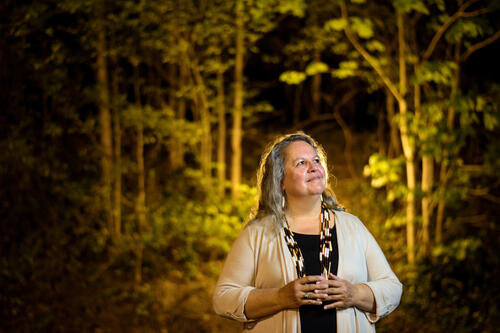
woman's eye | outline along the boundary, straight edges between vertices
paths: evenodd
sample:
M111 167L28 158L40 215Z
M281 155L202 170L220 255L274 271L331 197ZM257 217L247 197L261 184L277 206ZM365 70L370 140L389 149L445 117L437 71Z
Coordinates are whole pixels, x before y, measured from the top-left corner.
M314 159L315 164L316 163L320 163L320 159L319 158L315 158L317 159Z
M303 165L304 163L304 161L299 161L297 164L297 166Z

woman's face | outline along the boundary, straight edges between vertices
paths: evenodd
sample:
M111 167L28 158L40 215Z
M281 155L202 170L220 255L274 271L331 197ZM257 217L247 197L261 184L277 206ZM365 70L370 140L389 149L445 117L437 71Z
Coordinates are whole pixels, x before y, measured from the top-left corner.
M287 197L302 197L322 194L325 189L326 181L325 171L321 163L320 158L315 150L311 145L304 141L294 141L284 151L284 164L285 174L282 183L282 188L286 193Z

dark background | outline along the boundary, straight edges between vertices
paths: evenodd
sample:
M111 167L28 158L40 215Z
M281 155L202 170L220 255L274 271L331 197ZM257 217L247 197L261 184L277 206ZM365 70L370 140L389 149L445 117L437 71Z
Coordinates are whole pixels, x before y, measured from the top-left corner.
M93 1L6 1L0 5L0 280L0 332L238 332L242 325L216 316L211 307L211 293L227 253L256 203L256 171L262 150L275 136L301 130L315 137L327 151L331 187L348 211L360 217L376 238L404 287L400 308L376 325L379 332L496 332L499 296L498 211L500 201L499 86L498 4L494 1L298 1ZM241 179L235 177L241 165Z

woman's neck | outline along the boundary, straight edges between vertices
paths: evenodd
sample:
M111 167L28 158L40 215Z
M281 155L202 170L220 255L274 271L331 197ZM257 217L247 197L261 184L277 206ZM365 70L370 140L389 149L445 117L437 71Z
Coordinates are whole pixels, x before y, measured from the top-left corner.
M287 198L287 206L285 213L287 220L292 231L308 233L317 233L320 229L320 225L319 220L321 212L321 199L319 195L316 197L302 198L299 200L295 200L291 198Z

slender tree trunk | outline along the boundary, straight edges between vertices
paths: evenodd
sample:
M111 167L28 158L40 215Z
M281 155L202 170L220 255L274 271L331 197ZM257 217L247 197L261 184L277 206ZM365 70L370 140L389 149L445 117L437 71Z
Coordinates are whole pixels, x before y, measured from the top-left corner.
M385 115L383 112L379 112L377 116L377 134L378 150L379 154L386 156L387 156L387 151L388 146L386 142L386 122Z
M137 117L136 128L137 141L136 146L137 176L137 183L136 212L138 224L138 238L136 244L136 265L134 274L136 283L140 283L142 279L143 242L142 240L142 236L146 228L146 208L145 185L144 147L143 128L142 107L139 80L138 66L134 66L134 91L136 104L139 116Z
M121 164L121 126L120 107L118 104L119 91L118 82L118 72L116 69L113 73L112 84L112 90L114 99L113 108L114 139L114 171L113 194L113 214L115 233L118 239L121 237L121 189L122 185Z
M211 188L211 180L212 176L211 172L212 154L212 143L210 119L210 112L207 98L205 92L205 86L197 64L193 64L192 69L198 90L199 110L202 128L201 149L201 165L203 174L208 187Z
M294 91L293 112L293 125L295 126L299 123L300 119L301 103L303 84L301 83L300 83L294 86Z
M236 41L234 82L234 105L231 144L232 149L231 168L231 193L234 199L239 196L239 186L241 181L242 146L241 148L242 138L242 119L243 97L243 79L244 57L244 34L245 34L243 22L243 2L237 2L236 9Z
M412 267L415 263L415 219L416 215L415 202L416 176L416 167L414 149L414 145L410 137L406 118L407 110L407 104L405 99L407 83L406 68L406 47L404 21L403 14L399 13L397 17L398 29L399 63L399 73L400 85L399 90L402 98L398 100L399 110L403 118L400 125L401 140L406 161L406 168L408 192L407 199L406 215L407 223L407 248L408 262Z
M443 236L444 215L446 206L445 194L448 186L449 178L450 159L453 154L448 148L443 151L443 156L440 167L439 178L440 192L437 211L435 235L435 243L440 244L443 239L442 234ZM454 58L456 63L458 64L452 84L452 89L450 95L450 100L453 101L458 93L460 81L460 61L461 57L460 52L460 44L457 44L455 50ZM447 121L447 128L451 135L454 129L455 115L456 111L452 103L448 110Z
M386 88L386 100L387 120L390 127L390 140L388 150L388 157L391 158L402 155L400 139L398 132L398 126L394 120L395 112L395 100L393 94Z
M187 73L185 62L180 61L178 75L176 75L176 67L172 64L169 69L169 84L173 87L169 94L169 107L175 112L174 117L175 119L184 120L186 112L186 104L184 96L176 97L176 91L184 91ZM185 149L184 144L173 132L168 142L170 168L175 171L183 168L185 164L184 157L184 153Z
M224 84L224 78L222 68L217 73L217 104L218 126L218 130L217 163L218 167L217 169L218 191L220 198L225 196L226 168L226 127L225 108L224 103L225 99Z
M103 201L108 231L112 241L115 241L115 229L113 222L111 197L112 169L112 158L113 154L112 141L112 131L108 84L107 62L106 33L104 23L104 10L102 2L96 0L95 5L96 14L97 40L96 48L97 54L97 87L99 97L98 102L101 151L101 165L103 192Z
M421 185L423 196L421 203L422 213L422 252L426 256L430 254L431 245L430 242L430 222L432 214L432 191L434 183L434 158L428 153L424 151L422 158L422 185ZM421 115L421 93L419 84L414 84L414 106L416 115ZM415 66L415 72L419 71L418 70L417 66Z
M321 91L321 73L318 73L313 76L312 80L311 89L312 103L311 116L312 118L316 118L320 113ZM314 60L315 62L319 62L321 61L321 57L320 52L316 49L314 56Z
M407 84L406 79L406 66L405 51L406 45L404 33L404 20L403 15L399 13L397 17L398 29L399 61L399 77L400 79L399 90L377 61L367 52L350 31L349 25L344 26L344 31L347 37L354 47L375 71L398 102L400 112L403 119L400 123L400 133L404 156L406 160L407 184L409 192L406 204L407 234L407 252L409 265L414 267L415 261L415 228L414 223L416 214L415 205L416 171L416 164L414 160L414 146L408 130L407 119L407 102L405 98ZM342 18L348 19L347 5L343 0L340 4Z

